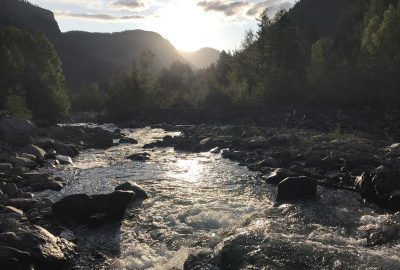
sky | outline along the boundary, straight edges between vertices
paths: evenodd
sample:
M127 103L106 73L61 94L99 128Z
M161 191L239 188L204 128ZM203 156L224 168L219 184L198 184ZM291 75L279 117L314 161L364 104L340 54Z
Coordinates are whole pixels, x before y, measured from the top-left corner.
M243 0L239 1L225 0L212 1L206 0L96 0L29 0L34 4L53 11L62 31L79 30L93 32L117 32L127 30L139 29L157 32L170 41L177 49L187 51L194 51L204 47L210 47L220 50L233 50L239 47L246 30L256 30L256 18L266 7L270 16L280 9L289 9L297 0Z

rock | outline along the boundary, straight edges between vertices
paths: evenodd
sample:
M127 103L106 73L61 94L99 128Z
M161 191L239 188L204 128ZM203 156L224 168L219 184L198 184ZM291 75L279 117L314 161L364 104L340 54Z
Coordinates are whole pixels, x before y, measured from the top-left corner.
M24 211L26 211L33 207L33 206L39 201L35 199L23 198L17 198L15 199L11 199L6 202L7 207L8 206L12 206L16 208L21 209Z
M138 141L132 138L126 137L122 138L118 141L121 143L128 144L138 144Z
M37 159L44 159L47 152L37 146L33 145L29 145L23 148L18 152L23 153L25 153L33 155Z
M51 206L52 212L57 219L64 225L73 225L85 223L88 221L91 216L95 214L95 207L93 204L92 198L88 195L84 194L77 194L71 195L66 197L55 203Z
M46 149L54 148L55 141L53 139L47 138L43 138L35 140L34 139L33 145L35 145L40 148L44 149L48 150Z
M47 190L59 191L64 188L65 184L64 182L58 181L49 181L51 182L38 183L34 184L31 186L33 190L33 191L38 192L42 191Z
M45 229L36 225L28 227L24 227L18 230L16 234L18 240L13 243L13 246L23 251L31 253L31 259L35 269L51 270L58 269L62 269L70 263L75 251L76 247L74 244L66 240L53 235Z
M0 171L10 171L12 168L12 164L8 163L0 163Z
M395 241L400 238L400 225L398 224L386 224L381 227L380 227L369 235L367 239L367 241L368 245L373 246L385 244Z
M145 152L143 153L139 153L128 156L127 159L129 159L133 161L139 161L143 162L149 160L150 160L150 154Z
M127 182L125 183L120 185L115 188L116 191L131 191L135 192L137 198L143 199L147 199L148 197L147 193L145 192L143 188L135 183Z
M400 190L393 191L389 198L389 208L394 211L400 211Z
M134 192L130 191L116 191L109 194L93 195L92 197L93 203L95 207L96 214L104 214L110 218L121 218L123 215L128 205L134 201L136 196Z
M9 183L3 184L5 183L0 183L0 188L4 193L8 195L9 198L16 198L22 195L23 193L22 191L18 189L16 185L13 183Z
M3 207L2 207L0 211L3 213L11 213L16 214L22 216L24 215L23 211L14 207L10 206L5 206Z
M397 143L393 144L387 147L385 150L387 153L387 155L395 157L398 156L400 156L400 143Z
M24 180L28 182L29 185L40 183L44 183L52 181L51 180L51 178L49 174L45 173L31 172L33 173L24 173L23 176Z
M80 152L76 150L76 148L70 145L65 144L61 143L55 143L54 145L54 149L57 153L58 154L63 156L74 157L78 155L79 153Z
M73 163L72 159L68 156L60 155L56 155L56 159L60 164L65 165L72 165Z
M321 162L322 159L318 156L314 154L311 155L310 155L306 158L305 165L307 167L317 167L321 164L322 160Z
M190 139L178 138L176 144L174 147L175 150L178 151L183 151L190 152L194 151L198 143L194 139Z
M394 170L387 170L384 168L380 168L374 176L372 180L373 185L374 183L377 199L382 203L386 205L389 200L389 198L394 191L399 190L400 190L400 171Z
M63 225L76 225L86 223L95 215L114 219L115 218L121 218L127 206L135 200L135 193L131 191L115 191L114 193L89 196L85 194L70 195L53 204L51 208L54 215Z
M355 188L359 189L362 198L369 202L375 202L377 201L377 197L374 184L373 184L371 175L367 173L363 173L362 175L357 177L355 181Z
M286 145L290 143L290 136L286 134L278 134L280 135L275 135L269 138L268 140L268 144L271 146L275 146Z
M8 270L31 270L31 260L30 255L28 252L24 252L14 248L5 246L0 246L0 269Z
M33 169L37 167L37 163L34 161L27 158L21 157L15 157L11 159L11 163L15 166L20 167L25 167L31 169Z
M266 182L270 184L277 185L283 180L288 177L296 176L294 175L296 174L291 171L286 169L278 168L269 175L265 180Z
M268 144L269 140L268 140L264 137L259 137L255 138L246 143L245 146L246 146L251 149L264 149L268 147Z
M278 192L276 198L276 202L291 201L291 200L302 199L312 198L316 195L317 187L317 181L307 177L302 176L300 177L289 177L285 179L278 184Z
M26 153L22 153L21 152L20 157L28 159L34 161L36 161L36 157L34 155Z

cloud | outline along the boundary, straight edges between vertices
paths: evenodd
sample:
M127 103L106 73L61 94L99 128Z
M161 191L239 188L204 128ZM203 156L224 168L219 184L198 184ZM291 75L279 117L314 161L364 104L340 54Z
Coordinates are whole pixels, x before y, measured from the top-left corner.
M115 16L108 14L101 14L81 13L73 13L61 11L57 11L53 13L56 15L54 16L62 17L66 17L82 19L94 20L107 21L115 21L128 20L141 19L145 17L143 17L138 15L122 16Z
M266 0L268 1L258 2L260 3L255 3L254 6L247 11L246 15L251 16L256 16L258 15L266 9L269 16L271 16L280 10L286 10L290 8L293 4L293 1L289 0Z
M144 7L144 5L142 2L134 0L119 0L112 3L112 5L116 7L131 10L133 10Z
M199 3L198 1L198 6L202 7L205 11L212 11L221 12L225 14L226 16L230 16L234 15L238 13L245 7L249 5L249 2L239 1L228 1L230 2L222 1L200 1Z

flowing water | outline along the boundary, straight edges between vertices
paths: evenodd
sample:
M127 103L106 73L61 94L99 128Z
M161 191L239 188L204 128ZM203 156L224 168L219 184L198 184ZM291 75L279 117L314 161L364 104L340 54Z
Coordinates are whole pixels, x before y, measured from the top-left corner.
M274 261L273 266L280 260L283 268L263 268L267 269L283 269L300 262L295 258L305 257L315 261L315 269L400 269L400 244L398 240L388 244L372 247L367 245L367 237L371 231L380 227L388 221L400 217L381 213L372 207L361 205L357 194L345 191L335 191L319 188L320 199L295 205L289 204L273 207L273 198L276 191L274 187L263 184L256 176L246 168L224 159L218 154L206 153L192 154L176 152L171 148L159 148L146 151L152 155L148 162L135 162L125 159L130 154L143 152L142 145L160 139L166 135L179 135L179 133L167 132L160 129L143 128L134 130L124 130L129 136L138 140L138 145L121 144L106 150L86 150L74 160L74 165L60 168L55 173L67 180L68 186L60 192L45 192L40 195L56 200L66 195L78 193L97 194L111 192L116 185L129 181L134 181L144 187L150 198L129 208L123 221L119 224L107 225L90 228L83 227L75 231L81 246L94 247L107 257L97 269L181 269L189 254L201 249L212 249L232 233L254 233L270 250L282 249L282 254ZM263 246L255 244L253 255L262 262L261 253ZM81 262L80 269L90 269L85 263ZM299 266L291 269L303 269Z

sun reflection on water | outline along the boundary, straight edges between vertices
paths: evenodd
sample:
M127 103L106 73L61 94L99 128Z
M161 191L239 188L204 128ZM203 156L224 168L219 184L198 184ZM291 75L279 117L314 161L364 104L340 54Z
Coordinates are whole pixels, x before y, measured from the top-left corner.
M198 182L201 177L202 174L204 169L204 165L199 162L200 161L195 159L189 160L188 160L181 159L177 160L175 164L174 163L175 168L170 170L169 175L169 176L174 178L177 179L188 182Z

